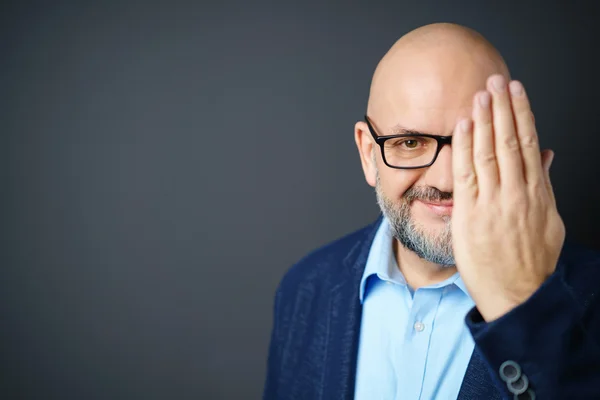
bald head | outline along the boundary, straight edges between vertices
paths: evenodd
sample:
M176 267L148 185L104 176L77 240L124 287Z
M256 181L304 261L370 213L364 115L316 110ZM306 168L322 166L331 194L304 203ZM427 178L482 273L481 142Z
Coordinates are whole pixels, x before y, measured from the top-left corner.
M434 118L437 112L457 113L460 108L470 107L473 94L477 91L484 88L487 77L498 72L509 78L509 71L499 52L480 34L469 28L444 22L424 26L410 32L398 40L385 55L378 65L374 74L369 95L368 114L371 118L387 118L390 114L398 116L407 114L409 110L424 117L423 112L432 111L426 118Z
M482 35L470 28L456 24L450 23L435 23L420 27L406 34L395 43L391 50L395 50L411 46L420 47L428 47L458 45L467 48L474 45L481 45L495 52L497 52L493 47Z
M472 116L474 95L485 88L490 75L501 74L510 79L508 69L498 51L478 33L468 28L453 24L432 24L414 30L397 41L378 64L372 82L367 113L376 135L390 135L410 132L411 136L421 133L445 136L452 135L458 121ZM363 120L355 123L355 138L367 182L376 188L378 202L392 229L394 236L403 246L398 246L397 257L403 257L404 267L415 262L414 254L428 263L450 265L455 264L452 251L451 218L447 214L441 218L414 199L438 201L452 199L453 183L452 146L434 146L431 141L415 138L406 141L392 140L380 147L371 138L372 129ZM422 168L400 169L387 167L389 159L385 154L405 154L415 145L433 157L432 150L437 151L434 162ZM429 161L424 157L417 160L421 166Z

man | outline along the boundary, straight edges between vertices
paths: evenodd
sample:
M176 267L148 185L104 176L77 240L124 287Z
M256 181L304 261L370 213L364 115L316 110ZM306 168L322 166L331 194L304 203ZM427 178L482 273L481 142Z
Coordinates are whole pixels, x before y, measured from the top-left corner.
M557 209L548 173L554 152L540 151L533 117L524 88L519 81L512 81L502 57L483 37L469 29L451 24L432 24L418 29L402 37L381 60L373 77L365 120L355 124L355 138L367 183L375 188L382 215L376 222L311 253L290 269L277 289L264 399L534 399L600 399L600 254L565 242L565 229Z

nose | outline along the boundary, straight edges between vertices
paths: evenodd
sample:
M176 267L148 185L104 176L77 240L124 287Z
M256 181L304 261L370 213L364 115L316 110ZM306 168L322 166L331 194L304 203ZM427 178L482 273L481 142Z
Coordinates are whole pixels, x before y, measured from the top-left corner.
M438 155L435 161L427 170L424 177L425 178L425 182L428 186L432 186L444 192L453 192L452 154L452 151L450 143L445 143L440 150Z

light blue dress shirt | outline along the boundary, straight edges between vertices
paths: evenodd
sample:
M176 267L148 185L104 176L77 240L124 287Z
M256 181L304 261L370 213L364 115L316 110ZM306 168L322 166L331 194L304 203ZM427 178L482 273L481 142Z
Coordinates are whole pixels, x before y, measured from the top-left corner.
M397 265L392 246L393 240L388 221L384 218L373 241L360 285L360 299L363 305L361 328L357 364L355 395L356 400L423 400L436 399L443 400L456 399L474 348L474 342L464 322L465 315L474 305L458 273L442 282L413 291L407 284Z

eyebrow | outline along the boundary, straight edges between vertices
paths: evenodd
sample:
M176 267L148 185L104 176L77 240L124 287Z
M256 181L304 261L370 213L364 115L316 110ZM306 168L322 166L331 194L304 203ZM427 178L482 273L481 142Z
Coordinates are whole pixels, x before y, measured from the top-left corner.
M445 136L452 136L452 131L449 135L445 135L438 133L431 133L418 131L410 129L404 127L399 124L396 125L392 127L390 135L399 135L403 134L410 135L424 135Z

